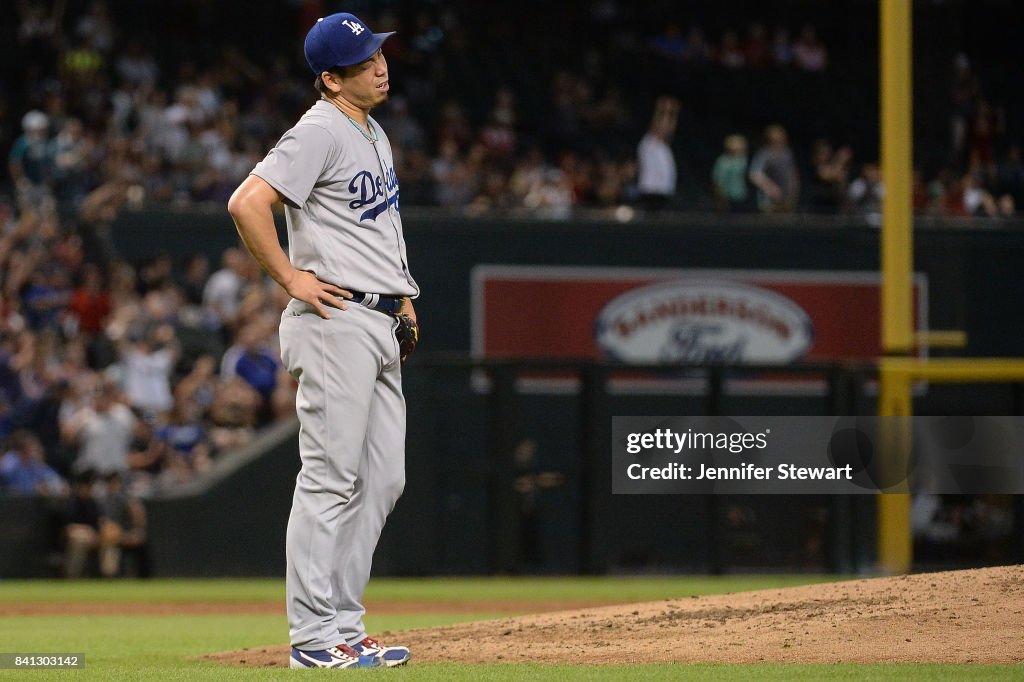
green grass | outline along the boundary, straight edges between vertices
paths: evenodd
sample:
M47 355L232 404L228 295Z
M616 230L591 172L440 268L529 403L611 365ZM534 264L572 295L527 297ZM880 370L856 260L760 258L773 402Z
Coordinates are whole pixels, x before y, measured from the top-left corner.
M125 603L176 603L199 602L225 603L283 601L286 592L283 579L160 579L156 580L92 580L74 581L52 580L22 580L0 581L0 603L24 602L37 603L73 603L96 602Z
M41 615L0 617L0 652L85 653L87 665L84 670L52 671L0 670L0 680L203 680L232 682L236 680L294 680L306 673L281 669L232 668L190 658L207 653L280 645L288 640L283 605L280 615ZM433 626L501 616L488 610L485 602L476 613L444 613L443 602L584 600L611 601L654 600L681 596L786 586L827 580L821 576L682 578L431 579L373 580L366 600L391 601L439 601L439 612L402 615L367 615L367 627L374 632ZM414 664L406 668L386 671L350 671L342 674L387 675L390 681L417 682L512 680L570 681L667 680L761 681L796 680L1024 680L1024 667L984 665L687 665L604 666L495 664L491 665ZM284 600L281 580L156 580L111 582L0 582L0 603L56 602L167 603L200 602L224 603Z

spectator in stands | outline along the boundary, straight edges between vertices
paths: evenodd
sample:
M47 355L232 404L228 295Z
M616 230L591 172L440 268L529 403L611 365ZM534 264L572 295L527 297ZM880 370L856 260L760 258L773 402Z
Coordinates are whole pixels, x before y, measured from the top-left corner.
M489 120L481 130L480 139L491 160L498 160L509 159L517 151L517 138L516 127L518 118L515 106L515 99L512 90L506 85L497 90L493 107L489 115Z
M932 215L936 214L934 202L930 192L930 188L926 180L923 172L919 167L913 170L911 187L912 203L913 210L915 214L927 214Z
M509 175L500 168L490 167L484 173L479 192L466 207L465 214L471 217L478 217L492 212L502 214L514 208L513 197L509 190Z
M102 272L99 266L93 263L87 263L82 268L79 282L72 292L67 309L68 318L71 325L88 342L94 339L103 331L106 321L112 310L112 303L104 285Z
M680 106L680 102L673 97L663 96L656 99L655 108L648 131L641 140L637 149L638 177L638 187L640 194L640 205L647 210L660 210L668 207L675 195L677 187L677 167L671 144L676 130Z
M43 392L37 399L21 402L18 406L18 425L28 430L39 439L48 464L65 478L70 472L71 462L73 454L65 447L61 437L61 413L70 393L70 384L76 377L69 376L57 378L44 388ZM0 396L4 395L4 390L0 387Z
M713 58L713 48L707 39L703 29L699 26L695 25L689 28L686 39L687 45L687 50L685 56L686 63L695 66L702 66L711 62Z
M849 147L842 147L835 149L830 141L824 138L820 138L814 142L812 150L812 166L807 191L807 205L809 210L815 213L836 214L843 208L846 200L849 181L850 164L853 153Z
M1021 205L1024 200L1024 165L1021 158L1021 148L1019 144L1010 144L1003 157L997 165L995 183L996 192L1000 195L1008 195L1013 198L1015 205Z
M746 64L744 52L741 46L737 32L731 28L723 32L720 44L717 51L716 62L721 66L727 69L742 69Z
M222 252L222 267L211 275L205 286L203 293L203 303L207 325L212 329L228 334L235 328L244 288L247 282L246 257L239 248L231 247Z
M989 176L994 176L996 167L995 158L995 149L998 137L1005 132L1005 115L1001 107L995 107L983 98L979 97L975 103L972 114L968 120L966 131L966 150L969 166L969 170L981 172Z
M111 239L111 225L121 210L129 201L132 185L133 167L126 166L113 173L112 177L101 184L87 194L79 207L78 216L82 233L92 246L95 260L102 262L113 260L116 255L116 249Z
M71 290L68 272L58 261L50 260L44 264L40 263L29 274L27 284L21 289L21 302L27 324L32 330L54 329L58 327L64 311L71 297Z
M23 429L13 432L10 438L10 448L0 459L0 490L11 494L20 495L60 496L66 494L68 490L67 484L57 471L45 462L44 450L40 441L32 432Z
M767 32L763 24L755 22L749 25L747 37L742 46L745 65L750 68L761 69L770 65L773 60L772 47L768 40Z
M192 253L186 257L178 275L177 284L184 296L184 303L193 306L201 306L203 302L203 295L209 275L209 259L204 253Z
M678 24L674 23L668 23L660 34L650 40L650 48L655 55L669 64L679 64L686 58L688 51L687 43Z
M0 389L0 439L5 439L14 431L13 407L7 393Z
M45 208L53 202L52 183L54 171L53 147L49 135L49 119L41 110L31 110L22 117L22 134L14 143L9 154L8 171L17 192L18 204L23 208Z
M215 454L247 444L252 440L258 423L261 404L259 393L239 377L221 380L216 386L209 414L210 421L209 438Z
M848 204L851 212L867 219L869 223L876 226L880 225L881 218L882 202L884 195L884 187L882 180L881 171L877 163L870 162L862 165L860 175L850 183L848 191Z
M81 407L65 421L65 441L78 447L78 453L72 467L75 472L91 471L95 474L105 475L115 472L125 472L128 468L128 449L133 436L136 417L121 400L117 386L111 379L104 377L99 380L92 394L92 404Z
M275 349L276 324L270 326L259 318L246 324L239 330L235 343L225 351L221 364L220 375L222 379L229 379L237 376L243 379L259 393L265 407L269 408L272 396L275 389L278 371L281 365L279 354Z
M462 105L457 100L447 100L442 104L436 124L435 136L440 150L448 141L455 142L455 149L465 148L472 140L472 127Z
M99 502L99 508L105 533L109 540L110 548L105 559L110 564L106 568L110 575L129 575L135 577L146 577L148 573L148 561L145 553L146 541L146 511L141 499L125 486L122 476L113 472L104 479L104 490ZM126 554L134 560L131 566L127 565Z
M63 531L65 545L64 568L65 577L73 579L82 577L85 570L89 554L99 546L100 512L94 493L95 473L89 470L84 470L76 474L72 482L72 494L69 500Z
M521 205L524 197L530 192L532 188L540 184L547 169L547 165L541 148L537 146L531 146L522 157L518 158L509 177L508 189L512 196L514 203Z
M431 172L435 185L435 203L440 206L450 208L460 208L469 203L476 194L478 180L469 161L461 155L458 143L453 137L442 140L438 156L432 163Z
M1012 194L1003 194L998 197L997 201L998 213L999 217L1008 218L1015 216L1017 212L1016 205L1016 201Z
M765 143L754 156L750 165L749 178L751 182L757 189L757 203L761 211L767 213L787 213L793 211L797 204L800 192L800 178L793 153L789 146L786 130L780 125L774 124L767 127L765 131Z
M565 151L559 157L559 168L565 176L567 184L570 190L570 205L587 205L592 204L594 173L593 165L589 158L583 157L573 151Z
M975 174L967 173L961 178L964 213L969 216L993 218L1012 217L1015 212L1015 205L1011 195L1004 195L997 198L980 182Z
M173 402L171 390L171 375L180 350L173 326L165 322L143 323L141 328L130 333L128 340L121 347L121 365L123 372L125 393L130 406L139 410L147 419L154 419L171 409Z
M773 36L772 45L772 56L774 64L778 67L783 68L789 68L793 63L795 58L793 46L790 37L790 33L788 29L780 26L776 30Z
M204 412L210 409L212 404L216 385L216 360L212 355L202 354L195 359L189 372L179 380L175 387L175 400L188 402L198 406Z
M30 349L23 357L26 363L19 368L20 400L17 406L22 413L27 412L28 406L35 405L42 397L57 375L54 369L60 349L58 336L55 330L49 329L38 332L25 331L21 342L30 345Z
M155 424L141 418L141 415L133 411L135 418L127 453L128 469L126 476L131 490L141 495L148 495L156 486L156 482L163 467L163 451L155 436Z
M572 208L572 188L570 179L561 169L550 168L545 171L540 180L539 184L532 186L527 194L523 199L523 205L542 217L556 219L564 219L570 216Z
M127 41L123 52L116 61L115 68L116 75L124 82L134 86L154 86L159 79L160 71L158 64L151 54L145 51L141 40L132 36Z
M827 67L827 51L823 43L819 40L816 28L809 24L805 24L801 30L799 38L793 46L794 64L801 70L812 72L824 72Z
M717 159L712 170L712 182L717 208L724 212L744 212L751 209L750 194L747 182L748 154L747 139L737 133L726 137L724 141L724 151Z
M16 2L19 23L13 63L28 67L9 73L5 100L15 118L30 111L49 119L47 136L52 135L53 172L42 190L44 198L56 195L63 217L80 204L87 229L103 229L124 205L219 202L234 178L245 174L273 141L289 111L308 107L308 95L279 76L293 67L294 54L264 53L266 64L247 59L238 45L196 45L191 57L172 70L157 59L175 35L146 34L148 19L128 13L123 2ZM714 56L733 68L760 69L768 60L781 68L791 64L809 72L826 69L829 57L814 25L805 24L794 46L785 27L777 28L769 45L761 20L747 11L731 15L749 27L737 51L731 34L712 47L697 24L684 31L667 6L644 8L642 22L665 27L662 34L647 40L637 35L634 19L616 3L603 0L590 9L590 22L569 24L588 33L594 48L581 54L579 65L557 69L544 111L515 111L516 149L499 171L508 175L519 159L523 130L536 130L543 155L554 160L568 150L580 155L580 166L601 166L600 151L619 157L614 141L635 134L637 92L668 86L699 97L710 93L709 110L693 114L719 116L723 93L707 92L698 71ZM441 150L445 139L453 139L464 156L474 141L484 141L488 164L508 146L507 116L466 110L457 101L480 101L480 97L442 99L438 93L484 91L493 85L476 82L472 62L477 46L467 43L467 29L459 22L475 20L457 11L429 8L415 11L408 27L391 11L385 17L400 29L398 42L388 42L388 59L402 61L415 77L404 81L380 116L396 116L387 129L399 131L396 149L405 205L442 203L460 210L476 197L493 196L499 175L474 184L466 196L439 203L429 188L427 151ZM958 55L954 75L954 159L940 159L958 173L965 171L973 144L983 165L1001 148L999 107L985 107L980 79L965 55ZM515 42L496 34L487 72L515 86L515 69L501 73L505 51ZM670 66L670 73L653 73L628 81L623 65L635 60ZM839 63L845 72L863 56L862 46L843 45ZM757 125L757 107L737 113L728 125L739 128ZM693 156L700 163L711 163L715 150L695 139ZM15 133L11 122L0 111L0 141ZM575 198L586 207L600 203L594 191ZM544 23L546 30L567 19L561 14ZM256 83L270 84L263 92L252 95ZM693 130L714 130L699 119ZM218 63L217 68L202 68L203 62ZM408 167L402 154L416 157ZM590 153L601 139L599 154ZM310 9L293 11L306 17ZM989 177L982 182L994 191Z
M0 352L0 390L4 395L7 403L12 406L26 398L27 389L26 372L30 369L35 358L35 335L24 327L23 321L19 319L17 325L18 331L11 330L0 339L4 343Z
M599 158L595 174L594 191L594 203L598 208L615 209L625 204L635 203L634 199L628 196L626 187L627 181L623 169L623 165L610 158Z
M77 209L89 191L90 173L89 165L91 158L96 152L96 146L92 137L86 134L82 121L74 117L68 117L65 121L52 142L53 186L58 204L63 213L69 214Z
M92 0L87 11L77 22L75 28L75 35L90 47L104 54L109 54L114 48L116 30L109 14L107 3L103 0Z
M169 254L161 253L147 258L138 264L136 279L136 289L144 298L143 302L150 320L153 321L164 320L168 314L165 308L165 302L161 298L173 284L173 261ZM155 306L156 310L150 312Z
M157 483L162 487L187 482L197 474L208 470L211 462L211 447L201 417L202 411L199 406L186 400L177 400L165 422L155 428L154 440L161 469Z
M967 217L964 198L965 190L961 177L949 169L943 169L936 180L932 184L931 193L935 196L939 214L945 217Z
M105 60L104 56L88 39L80 37L73 37L68 41L68 46L63 52L63 58L59 64L61 79L70 89L72 93L84 93L93 88L102 91L106 86L104 79Z
M72 486L72 494L69 501L64 528L65 551L64 564L65 577L75 579L83 577L86 572L88 559L93 552L97 555L100 573L104 578L116 576L119 566L120 554L118 529L110 524L101 510L95 485L97 478L96 472L86 468L75 476Z
M954 59L951 83L952 114L950 124L951 137L950 141L954 158L950 160L962 162L967 158L966 152L968 127L972 118L976 104L981 96L981 85L980 80L974 72L969 59L965 54L959 52Z

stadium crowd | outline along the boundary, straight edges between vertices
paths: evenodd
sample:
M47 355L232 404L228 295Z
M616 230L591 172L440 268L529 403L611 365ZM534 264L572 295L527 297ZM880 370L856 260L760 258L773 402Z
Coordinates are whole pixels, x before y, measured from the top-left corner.
M840 121L805 127L794 112L807 104L767 102L763 109L778 108L777 118L763 112L728 111L728 146L717 160L706 152L723 140L695 97L710 88L741 89L754 78L801 87L809 100L833 72L829 47L811 22L773 26L751 19L743 31L729 25L713 32L672 20L640 25L618 0L569 3L593 44L563 34L557 13L530 29L539 45L551 34L578 54L572 61L559 52L515 49L526 18L513 16L484 40L478 36L481 25L497 17L478 7L439 2L403 12L401 3L383 3L371 22L379 30L399 30L384 46L395 75L391 101L376 113L396 148L404 206L439 206L473 215L514 210L563 217L576 208L612 209L640 201L645 158L638 144L657 115L655 101L659 95L682 95L680 127L667 141L680 170L668 208L872 213L882 190L874 150L846 142ZM301 54L289 48L317 16L335 9L330 2L311 0L283 6L279 52L254 51L230 40L183 54L169 52L170 37L135 29L140 20L122 2L21 0L11 56L26 68L8 73L9 107L5 121L11 187L18 202L57 202L71 216L91 192L104 187L103 204L222 205L236 185L316 95L305 81ZM917 207L934 215L1012 215L1023 191L1019 147L1009 139L1001 106L990 101L967 57L960 55L952 66L948 150L944 163L919 170ZM792 185L793 196L773 201L776 181ZM717 94L726 106L744 101Z
M121 475L128 489L140 495L190 479L261 426L292 410L294 383L279 367L275 333L282 292L267 284L245 252L230 248L217 265L198 252L180 264L165 255L136 263L109 240L109 225L122 210L154 205L223 207L231 192L315 95L300 56L286 47L256 55L249 45L205 42L200 25L194 57L172 52L171 37L135 29L141 20L126 3L21 0L7 52L0 143L8 157L8 175L0 201L0 437L9 443L0 462L0 486L15 493L64 494L70 477ZM512 211L560 219L577 209L686 208L727 211L854 213L875 220L885 185L871 153L827 135L809 137L798 122L732 115L728 136L696 139L708 126L686 83L727 83L729 72L757 80L768 74L795 74L795 83L822 84L832 68L830 48L811 23L769 28L754 20L744 33L729 27L713 36L697 26L662 21L654 32L627 20L629 11L617 0L580 2L589 39L608 49L587 49L576 35L577 60L558 61L560 53L512 54L521 34L496 22L492 50L473 37L489 10L464 8L475 24L444 2L401 13L386 2L371 20L375 30L400 30L384 47L396 76L391 101L376 114L394 144L404 206L439 206L473 216ZM1010 216L1024 198L1024 167L999 105L990 102L969 60L961 55L954 64L948 162L915 176L915 208L943 216ZM282 46L292 45L329 3L281 3ZM536 26L538 45L565 27L554 14L549 26ZM642 96L630 84L633 69L645 71ZM721 153L706 160L690 150L720 145ZM548 58L543 79L531 78ZM224 19L214 13L206 29Z

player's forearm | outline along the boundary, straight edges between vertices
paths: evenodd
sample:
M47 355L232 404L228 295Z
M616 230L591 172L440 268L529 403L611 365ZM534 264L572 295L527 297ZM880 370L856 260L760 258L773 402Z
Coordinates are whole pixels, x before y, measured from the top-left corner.
M273 200L277 197L268 195L266 188L256 185L251 176L234 193L228 203L228 208L240 237L244 245L263 269L286 290L295 270L279 242L273 215Z
M249 215L243 212L240 216L233 216L237 230L243 243L258 263L278 284L287 289L295 270L278 241L276 227L271 213L267 216Z

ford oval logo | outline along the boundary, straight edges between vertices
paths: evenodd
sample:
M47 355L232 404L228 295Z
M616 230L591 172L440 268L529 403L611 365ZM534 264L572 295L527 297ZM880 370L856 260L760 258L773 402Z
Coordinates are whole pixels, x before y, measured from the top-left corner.
M731 281L681 280L641 287L616 297L601 310L596 321L595 338L597 345L608 357L629 363L719 363L782 364L794 361L805 355L813 343L813 326L807 313L793 301L775 292L754 286Z

